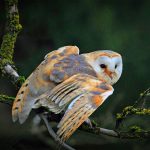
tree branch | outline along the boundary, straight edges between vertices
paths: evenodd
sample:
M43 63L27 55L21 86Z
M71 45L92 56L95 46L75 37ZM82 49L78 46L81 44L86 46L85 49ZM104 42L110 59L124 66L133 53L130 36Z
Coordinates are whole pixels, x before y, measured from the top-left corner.
M135 126L131 126L129 130L128 131L124 131L118 130L119 131L107 129L99 127L98 128L98 124L93 121L92 120L92 124L93 128L91 128L91 126L86 124L82 124L80 128L80 130L94 134L99 135L101 134L114 137L116 138L129 139L146 138L144 139L150 138L150 131L146 131L142 129L139 127ZM42 119L45 123L48 130L50 134L56 142L59 139L56 139L57 136L55 132L50 130L53 129L49 126L48 128L48 122L59 122L61 117L57 115L50 113L48 115L47 113L48 119L47 118L47 117L42 115L41 117ZM14 97L10 97L6 95L0 95L0 102L5 103L11 105L14 99ZM143 111L149 114L150 113L150 109L143 109L145 108L139 110L134 108L133 110L139 115L143 114L144 115ZM130 107L128 106L129 107L124 107L126 108Z
M15 98L14 97L10 97L6 95L0 95L0 102L5 104L12 105L13 102Z
M20 80L19 76L16 70L12 59L13 59L14 50L14 46L16 42L17 37L22 28L21 24L19 22L19 15L17 6L18 2L18 0L5 0L6 8L6 18L7 20L5 28L5 34L4 34L0 49L0 69L2 74L10 77L12 82L18 85L19 83L20 85L22 84L22 80Z
M70 150L76 150L65 143L62 143L60 139L58 138L56 134L51 127L48 121L47 116L46 116L42 114L40 116L44 122L49 133L56 142L60 144L60 147L62 145L65 149Z
M105 135L117 138L128 139L136 139L143 138L147 139L150 138L150 131L144 131L135 126L130 128L130 130L128 131L122 132L124 131L117 131L103 128L99 127L89 128L91 127L85 127L81 126L81 130L83 131L87 131L86 132L98 135L102 134Z
M93 128L91 128L91 126L83 124L81 125L80 130L94 134L99 135L101 134L114 137L116 138L129 139L146 138L144 139L150 138L150 131L145 131L136 126L132 126L129 131L118 131L102 128L97 126L99 125L93 121L92 120L92 124ZM48 123L49 121L52 122L59 122L61 117L58 117L53 114L46 115L50 118L48 120L47 117L42 115L41 117L45 124L50 134L56 142L58 140L57 137L57 136ZM14 99L15 99L14 97L10 97L6 95L0 95L0 102L3 102L1 103L12 105ZM148 112L150 111L148 108ZM66 147L65 145L62 146Z
M149 88L142 93L140 95L139 99L136 101L135 102L132 106L128 106L123 109L121 113L117 113L116 118L116 127L114 128L118 129L123 121L130 115L130 116L137 115L150 115L150 110L149 108L145 109L147 108L144 108L144 103L145 105L146 98L150 96L150 88Z

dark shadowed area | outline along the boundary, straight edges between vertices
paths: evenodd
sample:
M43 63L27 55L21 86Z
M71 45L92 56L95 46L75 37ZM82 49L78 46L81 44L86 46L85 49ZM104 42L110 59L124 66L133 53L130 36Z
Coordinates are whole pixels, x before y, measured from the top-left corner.
M150 74L150 1L148 0L143 1L137 0L72 0L43 0L19 0L20 23L22 24L23 28L18 37L15 47L14 61L20 75L28 77L43 59L47 53L62 46L69 45L75 45L79 47L81 53L90 52L96 50L113 50L120 53L123 58L123 73L121 78L118 83L114 86L115 90L114 94L90 117L97 121L101 127L112 129L114 129L115 123L115 115L122 110L125 106L132 105L139 96L139 94L148 88L150 84L149 80ZM23 125L19 125L19 123L13 123L11 117L11 107L0 103L0 149L5 150L31 150L35 149L40 150L46 150L55 149L56 145L50 137L48 142L51 144L51 147L43 141L43 138L33 134L32 123L32 113L29 118ZM68 142L70 145L79 150L97 150L101 149L106 150L112 149L121 150L146 150L150 149L150 141L145 139L132 140L116 139L112 137L108 137L103 135L99 136L81 131L76 131ZM145 129L150 130L150 117L135 117L133 118L129 118L122 128L127 128L131 125L138 125ZM17 91L7 78L1 76L0 81L0 94L6 94L15 97ZM0 0L0 41L1 43L6 21L5 14L4 0Z

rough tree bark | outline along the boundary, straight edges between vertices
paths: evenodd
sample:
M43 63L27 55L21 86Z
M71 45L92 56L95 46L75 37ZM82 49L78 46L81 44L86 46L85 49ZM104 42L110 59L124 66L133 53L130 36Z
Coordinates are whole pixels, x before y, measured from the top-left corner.
M6 10L6 17L7 19L5 31L1 45L0 50L0 65L1 75L8 77L13 84L18 88L20 87L25 80L25 78L17 73L13 60L14 49L18 33L21 31L22 27L20 23L19 22L19 15L17 6L18 2L18 0L5 0ZM117 127L112 130L99 127L93 120L92 123L92 127L86 124L84 124L80 127L80 131L81 130L88 132L99 135L101 134L118 138L150 138L150 131L148 131L144 130L137 126L133 126L127 131L121 131L120 125L130 114L130 116L135 115L150 115L150 109L147 109L143 107L143 103L144 103L146 97L150 96L150 88L143 92L143 93L137 101L132 106L128 106L123 109L122 113L117 114L116 121L116 126ZM40 116L44 121L48 130L48 131L53 138L57 141L56 135L49 125L49 121L54 121L59 122L59 119L54 118L52 117L48 117L44 115ZM1 94L0 97L0 102L6 104L12 105L14 98L15 97L10 97L6 95ZM66 149L73 150L75 150L73 148L68 145L64 143L63 145Z

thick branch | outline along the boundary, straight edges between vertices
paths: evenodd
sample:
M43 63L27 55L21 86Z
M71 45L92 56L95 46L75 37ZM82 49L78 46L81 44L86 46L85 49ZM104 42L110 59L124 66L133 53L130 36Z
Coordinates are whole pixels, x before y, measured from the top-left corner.
M14 65L12 58L13 60L14 49L14 45L15 45L18 34L22 28L21 24L19 22L19 15L17 7L18 1L19 0L5 0L6 10L6 16L7 20L5 30L5 34L4 34L0 49L0 69L3 74L8 76L10 77L12 82L18 83L21 84L22 82L23 81L18 81L19 77L19 76L15 69L14 68L13 63Z
M6 31L4 36L3 37L3 42L2 40L0 55L2 59L1 61L3 66L2 67L6 65L7 64L13 64L12 57L13 59L14 47L15 43L17 38L17 36L20 31L22 27L20 23L19 25L19 15L17 7L18 1L19 0L5 0L6 8L6 14L7 20L5 29Z

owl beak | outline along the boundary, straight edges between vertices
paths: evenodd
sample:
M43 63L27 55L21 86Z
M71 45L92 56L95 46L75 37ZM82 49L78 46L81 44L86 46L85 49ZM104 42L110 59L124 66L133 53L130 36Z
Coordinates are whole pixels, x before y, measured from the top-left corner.
M111 71L109 71L106 67L105 72L112 80L113 76L113 72Z
M110 74L107 75L112 79L113 79L113 73L111 71Z

